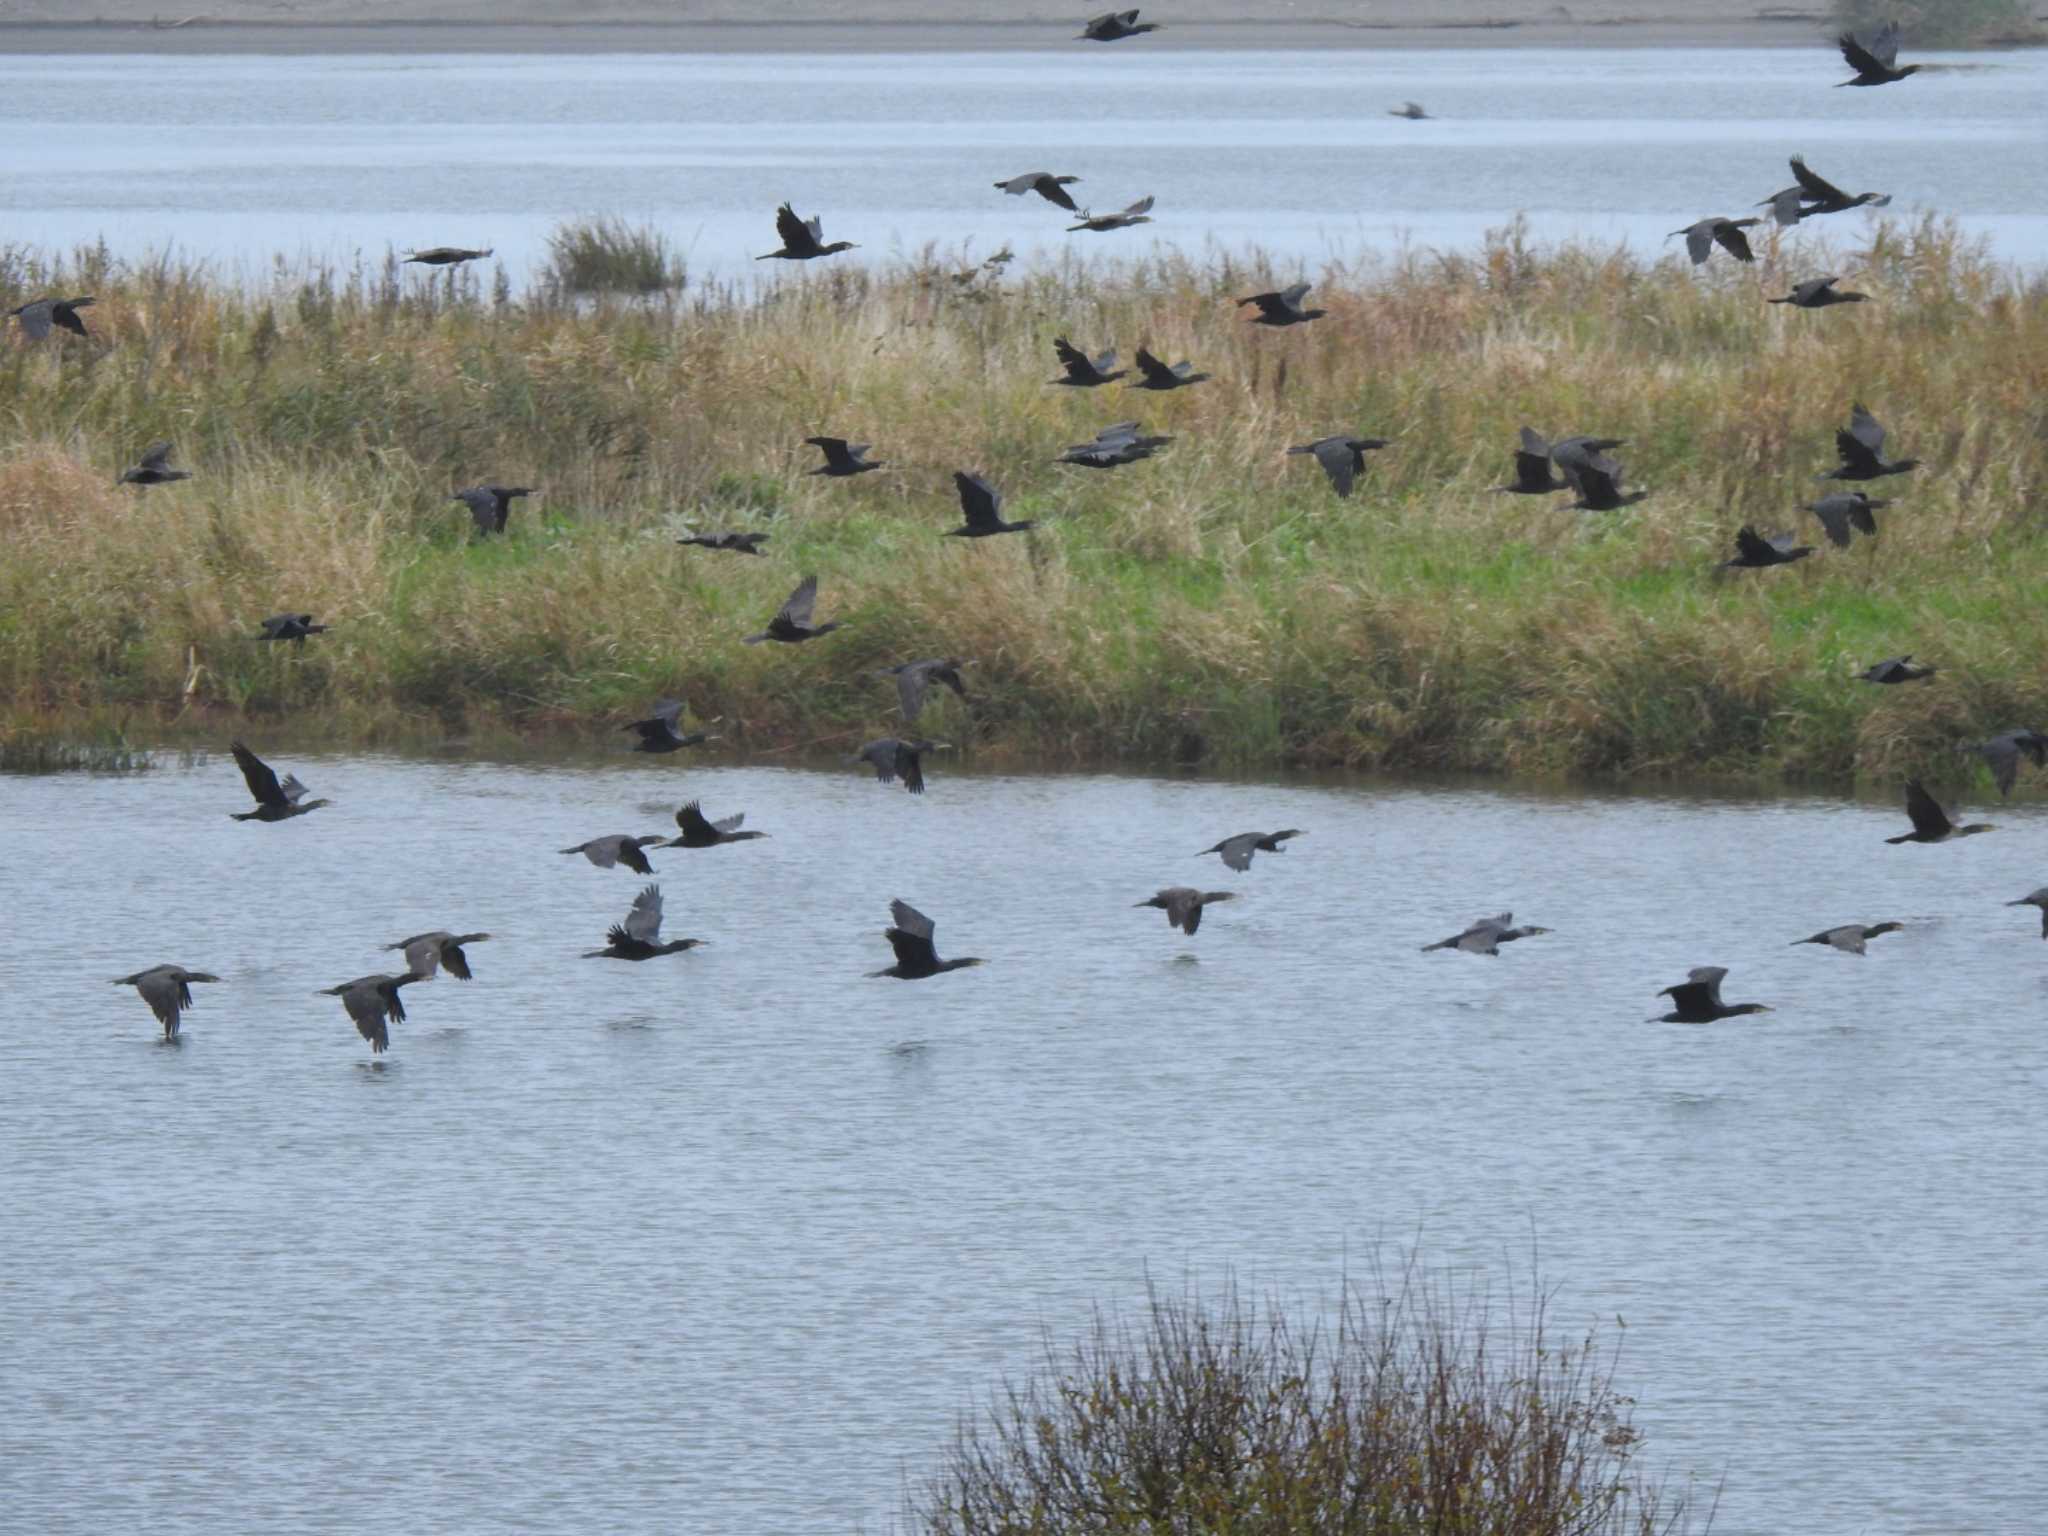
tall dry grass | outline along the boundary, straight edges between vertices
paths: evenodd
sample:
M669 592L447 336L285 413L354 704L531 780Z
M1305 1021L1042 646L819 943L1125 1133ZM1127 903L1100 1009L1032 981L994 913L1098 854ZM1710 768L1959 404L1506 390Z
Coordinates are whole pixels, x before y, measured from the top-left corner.
M1231 299L1293 273L1163 260L1005 275L936 255L883 271L831 267L756 291L702 286L627 303L513 296L465 273L418 280L389 264L227 285L201 269L0 250L0 308L54 289L96 293L91 339L0 346L8 445L0 460L0 707L10 722L125 721L139 736L256 712L347 737L424 727L591 728L664 692L728 717L743 746L786 748L884 727L892 695L867 669L916 654L972 657L979 701L941 724L988 752L1082 760L1175 758L1537 772L1849 775L1952 762L1946 741L2039 718L2048 700L2041 493L2048 462L2048 298L2039 282L1992 263L1943 225L1840 222L1865 243L1818 251L1806 225L1748 269L1528 246L1510 228L1477 252L1322 273L1323 322L1275 334L1247 324ZM1716 576L1741 522L1819 532L1801 508L1859 399L1925 467L1886 484L1881 538L1780 570ZM1628 512L1588 518L1552 501L1495 495L1520 423L1627 438L1628 478L1656 494ZM1048 387L1053 337L1194 359L1215 381L1167 396ZM987 473L1039 533L977 545L951 539L953 469ZM1129 415L1177 437L1158 458L1107 475L1051 463L1062 447ZM1340 429L1396 438L1347 504L1285 446ZM843 632L804 648L738 646L809 570ZM502 540L476 544L451 488L488 478L542 486ZM1812 314L1761 302L1817 269L1849 273L1876 303ZM845 484L805 477L820 431L872 441L888 468ZM146 441L172 437L195 479L142 494L113 482ZM730 526L770 530L767 560L677 548L676 532ZM1905 650L1942 667L1936 683L1883 690L1849 680L1863 665ZM310 608L334 628L303 650L251 641L259 617Z

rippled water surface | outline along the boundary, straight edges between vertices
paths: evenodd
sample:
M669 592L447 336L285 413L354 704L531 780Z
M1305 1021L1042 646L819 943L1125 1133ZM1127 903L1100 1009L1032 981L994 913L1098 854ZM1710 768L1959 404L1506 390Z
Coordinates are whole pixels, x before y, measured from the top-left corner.
M2010 1474L2035 1460L2044 1418L2048 950L2029 911L1999 905L2048 879L2048 813L2021 803L1991 813L2000 831L1947 847L1885 847L1900 811L1827 799L1721 800L977 775L941 765L925 800L831 773L663 764L565 767L277 755L336 806L280 826L228 822L245 795L226 757L125 777L0 778L8 1025L0 1034L0 1526L42 1532L390 1529L839 1532L884 1525L900 1488L1001 1371L1029 1368L1041 1326L1066 1337L1098 1302L1129 1306L1146 1277L1239 1278L1314 1301L1380 1238L1418 1245L1428 1263L1498 1277L1536 1241L1566 1329L1619 1314L1653 1464L1726 1482L1717 1530L1736 1533L2025 1531L2032 1517ZM689 794L773 835L743 846L655 854L673 933L709 946L639 966L583 959L643 882L554 852L606 831L656 831ZM321 988L393 963L377 945L438 926L485 929L473 981L420 984L380 1066ZM991 963L917 985L870 979L894 895L934 915L941 949ZM1706 1028L1647 1025L1659 989L1702 962L1730 965L1729 998L1773 1002L1775 1014ZM174 1049L118 975L167 959L216 971ZM1417 948L1503 906L1556 931L1486 959ZM1133 905L1163 883L1238 890L1189 941ZM1286 824L1307 834L1239 875L1193 852L1234 831ZM1905 920L1863 960L1786 942L1840 921Z
M2048 57L2037 52L1928 56L1934 68L1892 88L1840 91L1841 61L1819 40L1810 50L1540 49L1288 53L1092 52L832 56L0 57L0 134L35 151L0 164L0 203L11 239L60 246L105 235L125 255L170 246L254 273L276 253L330 260L440 243L491 245L518 276L541 257L548 230L565 217L611 213L660 225L699 272L756 272L749 257L772 248L771 210L786 197L862 248L855 261L973 239L976 252L1146 254L1155 239L1192 254L1257 246L1306 263L1417 244L1465 247L1521 211L1539 238L1577 236L1661 249L1665 233L1711 213L1737 214L1786 183L1793 151L1848 190L1895 193L1894 213L1949 212L2015 260L2048 260ZM992 181L1039 168L1080 175L1083 205L1114 209L1155 194L1154 224L1113 235L1067 235L1058 209L996 194ZM1851 241L1865 230L1862 213L1809 225ZM1422 123L1386 115L1412 97L1438 116Z

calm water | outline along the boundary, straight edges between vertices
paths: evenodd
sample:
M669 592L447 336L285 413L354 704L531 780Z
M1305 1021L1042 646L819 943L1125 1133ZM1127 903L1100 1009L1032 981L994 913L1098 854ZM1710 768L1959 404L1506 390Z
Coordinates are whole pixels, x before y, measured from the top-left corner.
M1129 1305L1151 1272L1325 1297L1377 1238L1418 1242L1429 1263L1498 1277L1537 1240L1565 1330L1619 1313L1654 1464L1726 1481L1721 1532L1940 1533L2032 1530L2024 1488L2048 1415L2043 1359L2048 959L2031 911L1998 905L2048 878L2048 812L2001 806L1998 833L1945 848L1885 847L1901 812L1829 800L1722 801L971 775L941 767L922 802L850 775L672 765L560 768L279 755L338 806L283 826L228 823L244 792L227 758L125 778L2 779L1 979L15 1003L0 1039L0 1525L41 1532L391 1529L842 1532L884 1524L900 1486L1000 1372L1029 1367L1041 1325L1067 1336L1096 1301ZM686 794L774 835L740 847L656 854L674 934L711 946L640 966L581 960L642 882L553 851L609 830L657 831ZM380 1071L324 986L392 964L377 945L435 926L490 929L471 981L419 985ZM993 963L919 985L868 979L893 894L935 915L941 948ZM1774 1002L1775 1015L1711 1028L1647 1025L1659 988L1705 962L1730 964L1729 997ZM174 1050L118 974L169 958L218 971ZM1416 949L1502 906L1557 931L1485 959ZM1132 901L1193 879L1242 892L1189 942ZM1308 831L1240 876L1192 852L1245 826ZM1836 921L1905 919L1865 960L1786 943Z
M1240 53L1086 52L853 56L0 57L0 136L35 149L0 166L6 238L59 247L105 235L124 255L168 247L260 272L274 253L331 260L440 243L492 245L517 276L531 268L558 220L606 213L659 224L700 272L758 272L748 258L773 247L771 211L785 197L863 247L858 260L973 240L975 252L1145 254L1156 239L1193 255L1258 246L1309 263L1419 245L1466 247L1519 211L1541 239L1577 236L1661 249L1664 233L1711 213L1737 214L1786 183L1793 151L1848 190L1894 192L1894 214L1939 208L2016 260L2048 261L2048 54L1932 55L1944 69L1883 90L1833 90L1842 64L1819 42L1812 49ZM1155 224L1115 235L1067 235L1058 209L996 194L992 181L1037 168L1082 175L1083 204L1110 209L1156 194ZM1415 97L1441 120L1411 124L1385 112ZM1864 227L1861 213L1808 226L1853 239Z

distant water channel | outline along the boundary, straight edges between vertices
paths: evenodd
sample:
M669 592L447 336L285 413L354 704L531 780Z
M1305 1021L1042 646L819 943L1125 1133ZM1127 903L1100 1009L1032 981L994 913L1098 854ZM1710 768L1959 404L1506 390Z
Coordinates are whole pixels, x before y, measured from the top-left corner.
M1999 905L2048 879L2048 815L2038 803L1997 807L1998 833L1947 847L1885 847L1901 811L1823 798L1721 799L1103 777L983 776L942 764L922 801L851 774L688 765L575 766L276 754L335 806L283 826L230 823L244 790L226 757L124 777L4 778L0 1064L0 1525L42 1533L403 1530L836 1533L884 1529L904 1472L928 1465L960 1411L1104 1305L1223 1275L1314 1305L1383 1238L1471 1281L1540 1255L1563 1331L1626 1319L1621 1379L1640 1399L1651 1464L1725 1483L1718 1532L2018 1533L2034 1521L2024 1485L2043 1430L2048 956L2031 910ZM655 854L671 929L709 947L639 966L583 959L643 882L554 851L608 831L657 832L687 795L773 835L743 846ZM470 981L418 985L381 1071L323 987L397 963L377 945L440 926L488 930ZM871 979L892 895L934 915L941 949L991 963L919 985ZM1703 962L1730 965L1729 994L1779 1011L1713 1028L1649 1025L1659 989ZM116 976L166 959L217 971L175 1049ZM1417 948L1501 907L1555 930L1486 959ZM1134 901L1183 881L1240 892L1187 941ZM1307 834L1238 875L1194 852L1235 831L1284 825ZM1836 922L1904 920L1861 959L1788 942Z
M701 276L766 273L749 258L773 248L772 211L785 198L861 247L859 262L939 247L1139 257L1160 243L1197 257L1258 247L1308 267L1413 245L1466 248L1520 211L1535 235L1663 249L1665 233L1712 213L1737 214L1786 183L1794 151L1849 191L1891 191L1896 215L1939 209L2016 261L2048 260L2048 53L1931 56L1936 67L1895 88L1837 91L1842 65L1821 39L1808 49L1462 49L1424 52L1222 53L1081 50L957 55L0 57L0 134L19 150L0 165L5 240L60 247L105 236L122 256L169 248L256 275L280 252L294 262L381 260L387 250L447 243L494 247L517 281L531 273L557 221L604 213L659 225ZM1104 210L1155 195L1154 224L1111 235L1066 235L1060 210L994 192L994 180L1038 168L1079 175L1082 202ZM1809 226L1852 241L1868 216L1858 213ZM1387 115L1412 98L1437 116L1421 123Z

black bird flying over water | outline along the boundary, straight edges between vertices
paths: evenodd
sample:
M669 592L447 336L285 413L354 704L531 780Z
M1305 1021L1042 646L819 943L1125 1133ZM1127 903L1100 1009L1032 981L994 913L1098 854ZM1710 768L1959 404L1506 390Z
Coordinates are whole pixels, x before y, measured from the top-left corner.
M482 932L459 934L438 930L418 935L385 946L386 950L402 951L406 956L409 972L422 979L432 978L443 967L456 979L466 981L473 977L463 945L490 940L491 934Z
M643 961L663 955L682 952L701 945L704 941L694 938L660 942L662 919L662 895L658 886L649 884L637 895L625 919L608 930L606 947L584 953L581 958L611 958L630 961Z
M1163 24L1149 22L1137 23L1139 9L1134 8L1101 14L1087 21L1083 33L1077 35L1077 40L1112 42L1164 29Z
M1534 925L1512 926L1512 912L1503 912L1496 916L1476 920L1459 934L1422 947L1422 952L1453 949L1467 953L1497 956L1499 944L1548 933L1549 929Z
M1798 941L1792 941L1792 947L1808 944L1823 945L1860 956L1864 955L1867 941L1883 934L1902 930L1903 924L1893 921L1886 921L1873 925L1849 924L1835 927Z
M908 722L914 722L921 712L930 684L936 683L949 688L964 702L968 699L959 668L967 664L957 657L918 660L878 669L878 675L890 676L896 680L902 716Z
M1860 206L1887 206L1891 195L1869 192L1851 196L1810 169L1799 154L1789 160L1795 179L1795 185L1780 190L1757 204L1771 208L1774 221L1781 226L1790 226L1808 217L1848 211Z
M596 867L608 869L622 864L637 874L651 875L653 871L642 849L649 846L660 846L664 840L660 835L644 836L613 834L589 840L584 843L560 850L563 855L583 854Z
M926 788L920 760L924 753L948 748L949 743L927 740L906 741L888 736L866 744L848 761L864 762L873 767L878 782L889 785L901 777L907 792L921 796Z
M1686 982L1663 989L1658 995L1669 996L1673 1002L1673 1011L1651 1021L1673 1023L1703 1023L1736 1016L1774 1011L1766 1005L1756 1003L1726 1004L1721 1000L1720 985L1727 972L1724 967L1698 967L1690 970Z
M978 956L940 961L935 952L933 921L899 898L891 902L893 925L884 932L896 956L896 964L869 974L869 978L924 979L946 972L985 964Z
M491 256L493 252L492 248L473 249L441 246L416 251L404 258L404 264L422 264L434 266L451 266Z
M2024 727L2004 732L1983 742L1969 745L1966 749L1976 752L1988 765L2002 797L2008 796L2015 782L2020 758L2024 755L2031 758L2037 767L2048 767L2048 736Z
M1884 839L1889 845L1911 842L1932 844L1996 829L1990 824L1956 825L1949 815L1917 779L1908 779L1905 784L1906 809L1913 826L1913 831Z
M1048 201L1070 212L1079 212L1077 205L1063 187L1079 182L1081 178L1071 175L1058 175L1043 171L1034 171L994 183L995 188L1013 196L1036 192Z
M1304 834L1298 829L1284 829L1270 834L1251 832L1236 834L1201 852L1200 856L1218 853L1229 868L1241 872L1248 869L1256 851L1281 852L1284 841Z
M229 813L234 820L274 822L292 818L331 804L328 799L305 800L306 788L293 776L288 774L281 782L273 770L240 742L230 744L233 756L257 805L255 812Z
M740 830L745 819L744 812L712 821L702 814L700 802L693 800L679 809L675 817L681 834L661 845L666 847L703 848L767 837L764 832Z
M1900 32L1897 21L1888 23L1875 34L1867 46L1860 43L1853 33L1845 31L1837 38L1838 46L1846 63L1858 72L1850 80L1836 82L1837 86L1875 86L1902 80L1923 67L1917 64L1898 68L1896 61Z
M799 218L789 203L779 206L776 217L777 232L783 242L782 248L762 255L755 259L809 260L856 248L853 242L839 241L828 245L823 242L822 220L816 216L807 221Z
M1134 904L1134 908L1157 908L1166 911L1170 925L1192 937L1199 927L1205 905L1234 899L1234 892L1206 892L1190 887L1168 887L1160 890L1150 899Z
M169 1042L178 1036L182 1011L194 1005L188 986L192 983L217 983L221 978L211 974L187 970L181 966L164 964L115 980L112 984L134 987L149 1006L162 1027L163 1039Z
M665 699L658 701L650 717L625 724L620 729L637 732L640 738L629 750L637 752L661 754L719 739L717 734L705 731L683 732L679 726L685 704L678 700Z
M362 977L321 991L320 995L339 996L362 1038L371 1044L373 1055L385 1052L389 1046L388 1025L393 1022L404 1022L407 1018L398 989L425 978L409 972L398 976L379 974Z

